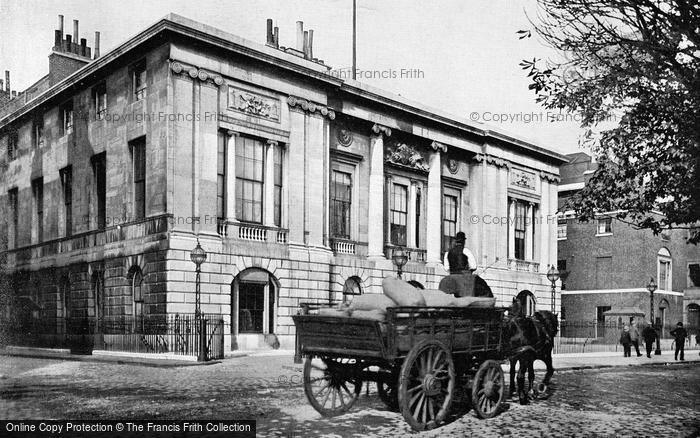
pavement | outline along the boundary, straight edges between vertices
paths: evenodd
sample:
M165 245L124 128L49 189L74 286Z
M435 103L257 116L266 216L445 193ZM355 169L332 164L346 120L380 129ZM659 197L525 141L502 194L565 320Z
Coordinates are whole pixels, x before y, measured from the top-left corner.
M55 349L13 346L7 346L0 350L0 355L67 360L74 361L101 362L121 364L133 364L154 367L183 367L211 365L222 362L218 360L205 362L197 362L195 357L186 356L139 353L116 352L95 350L92 355L80 355L72 354L66 349ZM650 359L644 355L637 357L624 357L618 352L569 353L553 355L553 367L558 371L593 369L630 366L661 366L676 362L673 351L662 351L661 355L652 355ZM294 357L294 350L261 350L259 351L240 351L230 352L224 360L242 357ZM685 362L700 362L700 350L695 348L685 350ZM545 364L540 361L535 361L535 370L546 370ZM508 372L508 364L503 364L503 370Z

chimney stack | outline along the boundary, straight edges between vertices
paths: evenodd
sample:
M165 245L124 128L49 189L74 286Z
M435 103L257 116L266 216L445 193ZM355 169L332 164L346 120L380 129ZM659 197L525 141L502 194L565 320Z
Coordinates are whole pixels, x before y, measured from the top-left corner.
M82 56L87 56L87 41L85 38L81 38L80 41L80 47L79 54Z
M100 57L100 32L96 30L95 34L94 43L94 59L96 59Z
M296 44L296 48L298 51L303 52L304 39L303 22L301 21L297 21L296 23L297 27Z

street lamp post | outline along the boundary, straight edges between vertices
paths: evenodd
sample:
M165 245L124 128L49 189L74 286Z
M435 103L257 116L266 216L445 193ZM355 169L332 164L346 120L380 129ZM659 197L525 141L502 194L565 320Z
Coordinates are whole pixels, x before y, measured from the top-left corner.
M650 293L650 322L651 326L655 329L657 335L656 338L656 346L655 355L661 355L660 342L660 334L658 328L659 327L655 327L654 313L654 293L657 288L657 285L652 276L647 286L647 289Z
M398 247L393 250L392 257L393 262L397 268L397 276L400 280L402 277L402 272L403 266L407 263L408 259L408 255L407 254L402 247Z
M197 245L191 252L190 256L192 261L196 267L195 312L195 326L199 336L198 361L206 361L206 319L202 318L201 312L200 287L200 277L201 265L207 260L207 253L201 246L197 238Z
M556 281L558 281L560 277L560 274L558 270L555 266L551 265L547 273L547 277L551 284L552 285L551 290L551 309L552 313L555 313L556 287Z

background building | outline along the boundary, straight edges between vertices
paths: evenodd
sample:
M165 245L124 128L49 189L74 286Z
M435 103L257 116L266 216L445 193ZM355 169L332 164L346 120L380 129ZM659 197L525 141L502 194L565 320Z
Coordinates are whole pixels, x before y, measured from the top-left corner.
M208 254L201 276L201 304L203 312L224 318L225 349L294 346L293 318L302 302L331 303L357 293L381 293L381 279L395 273L391 255L398 246L409 252L404 278L433 289L446 273L439 261L455 232L464 229L481 271L503 306L517 296L531 307L551 308L550 284L544 274L557 257L556 218L558 170L565 157L527 142L334 75L313 53L313 31L305 31L299 21L295 47L281 47L278 30L268 23L267 44L261 45L171 14L103 56L92 55L75 27L73 37L57 29L48 75L6 104L0 119L1 188L8 274L14 291L12 311L41 322L43 331L61 338L67 317L89 319L103 349L119 342L113 327L147 333L150 321L181 321L195 310L195 269L189 253L199 241ZM158 336L136 341L164 348Z
M606 315L613 315L622 322L627 323L630 317L643 315L648 322L650 311L650 294L646 287L652 277L659 287L654 294L655 320L664 326L663 336L668 338L670 329L679 321L684 321L695 334L698 327L698 307L689 302L684 304L684 291L691 294L700 284L697 272L700 267L700 247L685 243L690 233L685 229L672 229L655 236L650 230L640 230L615 218L613 214L602 214L593 221L585 223L577 221L572 214L564 213L558 224L558 266L562 274L562 316L574 327L576 322L595 322L599 325L597 333L598 338L604 336ZM562 181L559 187L559 204L563 209L568 198L582 188L597 166L586 153L569 154L570 161L560 168ZM576 336L571 329L567 335Z

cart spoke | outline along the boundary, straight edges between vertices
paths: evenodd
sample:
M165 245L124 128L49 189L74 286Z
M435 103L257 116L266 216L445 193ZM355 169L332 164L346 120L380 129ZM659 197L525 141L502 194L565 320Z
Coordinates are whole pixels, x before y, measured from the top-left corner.
M413 411L413 416L417 421L419 416L423 406L423 402L425 401L425 393L420 393L421 397L416 405L414 410Z
M346 404L343 396L343 392L341 388L338 388L337 393L338 391L339 401L342 404L339 406L343 406Z
M422 422L425 423L427 422L427 412L428 408L427 406L429 403L429 397L425 397L423 400L422 409L421 408L422 416Z
M433 398L429 398L428 400L428 404L429 414L431 420L435 418L436 417L434 407L434 402Z
M324 391L330 388L330 387L331 386L327 385L323 387L315 394L314 393L314 398L318 398Z
M322 408L325 408L327 402L331 393L333 390L331 386L330 385L327 387L329 390L326 394L321 405Z
M439 371L438 370L437 367L444 354L444 352L439 350L435 356L433 363L431 365L431 369L435 372Z
M332 388L332 396L331 409L335 409L336 403L336 396L337 392L335 388Z

